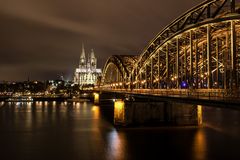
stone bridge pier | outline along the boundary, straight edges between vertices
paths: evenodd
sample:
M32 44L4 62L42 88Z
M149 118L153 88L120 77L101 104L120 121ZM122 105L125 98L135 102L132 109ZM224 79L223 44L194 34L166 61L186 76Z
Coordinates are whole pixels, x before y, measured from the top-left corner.
M155 125L161 124L163 125L167 125L184 126L189 125L198 126L202 124L202 106L200 105L185 104L181 103L171 102L157 102L135 101L124 101L120 99L117 99L114 103L114 124L117 126L124 126L144 124Z
M192 126L198 126L202 125L202 105L199 105L181 102L174 101L170 99L158 99L147 96L137 96L133 95L107 92L99 92L94 94L94 103L99 105L103 107L105 106L110 107L114 107L113 111L114 125L119 126L145 125L158 125L187 126L191 125Z

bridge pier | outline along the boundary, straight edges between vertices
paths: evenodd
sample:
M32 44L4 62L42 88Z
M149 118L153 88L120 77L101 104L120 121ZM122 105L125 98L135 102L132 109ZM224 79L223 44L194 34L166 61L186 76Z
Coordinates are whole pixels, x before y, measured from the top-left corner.
M99 93L95 93L93 94L94 96L94 104L99 104L99 95L100 97Z
M180 126L191 125L198 126L202 124L202 106L198 105L183 104L179 103L169 102L146 102L138 101L140 102L134 101L124 101L119 99L114 102L114 125L119 126L137 125L142 124L146 124L155 125L159 124L168 125L173 125Z

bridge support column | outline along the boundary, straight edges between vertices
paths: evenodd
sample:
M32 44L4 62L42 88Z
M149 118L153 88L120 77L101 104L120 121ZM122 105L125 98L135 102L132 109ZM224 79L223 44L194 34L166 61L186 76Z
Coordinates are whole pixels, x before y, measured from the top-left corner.
M190 34L190 68L189 83L189 87L191 87L192 89L193 85L193 37L192 33L193 35L192 31L192 29L189 34Z
M158 51L158 89L162 88L161 87L160 84L161 80L159 79L161 79L160 74L160 51Z
M237 80L236 76L237 78L236 73L236 57L237 59L236 54L236 38L235 23L234 21L231 21L231 89L235 90L237 87L237 83L236 78Z
M94 104L99 104L99 95L100 97L99 93L94 93Z
M151 59L151 71L150 84L150 88L153 89L153 56Z
M207 63L208 61L207 66L207 81L208 89L212 88L212 62L211 64L212 60L211 47L211 33L210 35L211 31L211 26L209 25L207 25Z
M176 88L180 88L179 85L179 38L177 38L176 41L176 70L175 68L176 72L176 79L177 77L176 81L177 79Z
M125 108L125 102L123 100L119 99L115 101L114 104L114 124L117 125L126 125L126 120L125 113L126 115L125 111L126 113Z
M188 82L187 81L188 79L187 72L187 65L188 67L187 62L187 49L185 46L184 51L184 79L183 77L184 81Z
M201 106L168 102L142 102L117 100L114 104L114 123L116 126L120 126L137 125L141 124L160 125L158 124L167 125L173 125L180 126L191 125L195 125L197 126L202 124L202 108Z
M148 89L148 85L149 81L148 80L148 76L147 65L145 65L145 89Z
M228 79L227 75L228 77L227 71L228 73L228 63L226 62L228 62L229 46L228 40L229 38L228 33L226 33L226 38L225 36L226 42L225 40L226 45L226 49L223 56L224 71L223 77L224 81L224 89L227 90L225 89L229 88L228 80L227 77Z
M167 86L166 87L168 90L169 86L169 47L167 43L166 48L166 80L165 81Z
M175 125L194 125L198 126L202 125L202 106L200 105L196 105L179 103L169 102L165 102L164 107L164 119L166 123L166 124Z
M142 71L140 71L140 84L139 82L140 86L139 84L139 89L143 89L142 76Z
M199 71L198 66L199 58L198 47L198 43L196 40L195 45L195 68L196 72L195 77L195 84L196 82L195 86L196 90L199 86L199 81L198 76L199 78Z
M216 41L216 81L215 79L216 84L215 87L218 88L219 88L219 40L217 36Z

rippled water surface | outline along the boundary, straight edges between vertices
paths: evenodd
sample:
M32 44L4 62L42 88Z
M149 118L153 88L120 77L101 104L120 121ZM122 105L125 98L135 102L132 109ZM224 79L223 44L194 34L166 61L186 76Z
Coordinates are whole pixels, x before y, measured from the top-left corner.
M3 160L56 160L60 159L73 160L98 160L105 159L109 160L140 159L181 159L186 160L190 159L197 160L214 159L221 160L240 159L240 112L235 110L219 109L208 107L204 107L204 123L203 127L144 127L121 129L116 130L111 123L113 110L110 106L100 107L87 102L81 103L38 102L30 103L8 103L0 102L0 159Z

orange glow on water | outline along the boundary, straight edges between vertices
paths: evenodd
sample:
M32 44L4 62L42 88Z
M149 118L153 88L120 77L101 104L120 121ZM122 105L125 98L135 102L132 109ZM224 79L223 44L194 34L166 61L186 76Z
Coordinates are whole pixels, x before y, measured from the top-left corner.
M194 158L192 159L205 159L206 157L206 150L207 152L206 145L206 138L204 133L202 129L199 129L196 134L194 138L193 149L194 152L193 153Z
M99 107L97 106L93 106L91 110L93 113L93 118L95 119L99 119L100 111L99 112Z
M125 159L125 153L127 152L126 149L127 151L126 144L126 138L124 134L123 133L119 133L115 130L114 130L110 132L108 136L109 145L108 150L108 155L107 159L117 159L122 160L120 159Z

